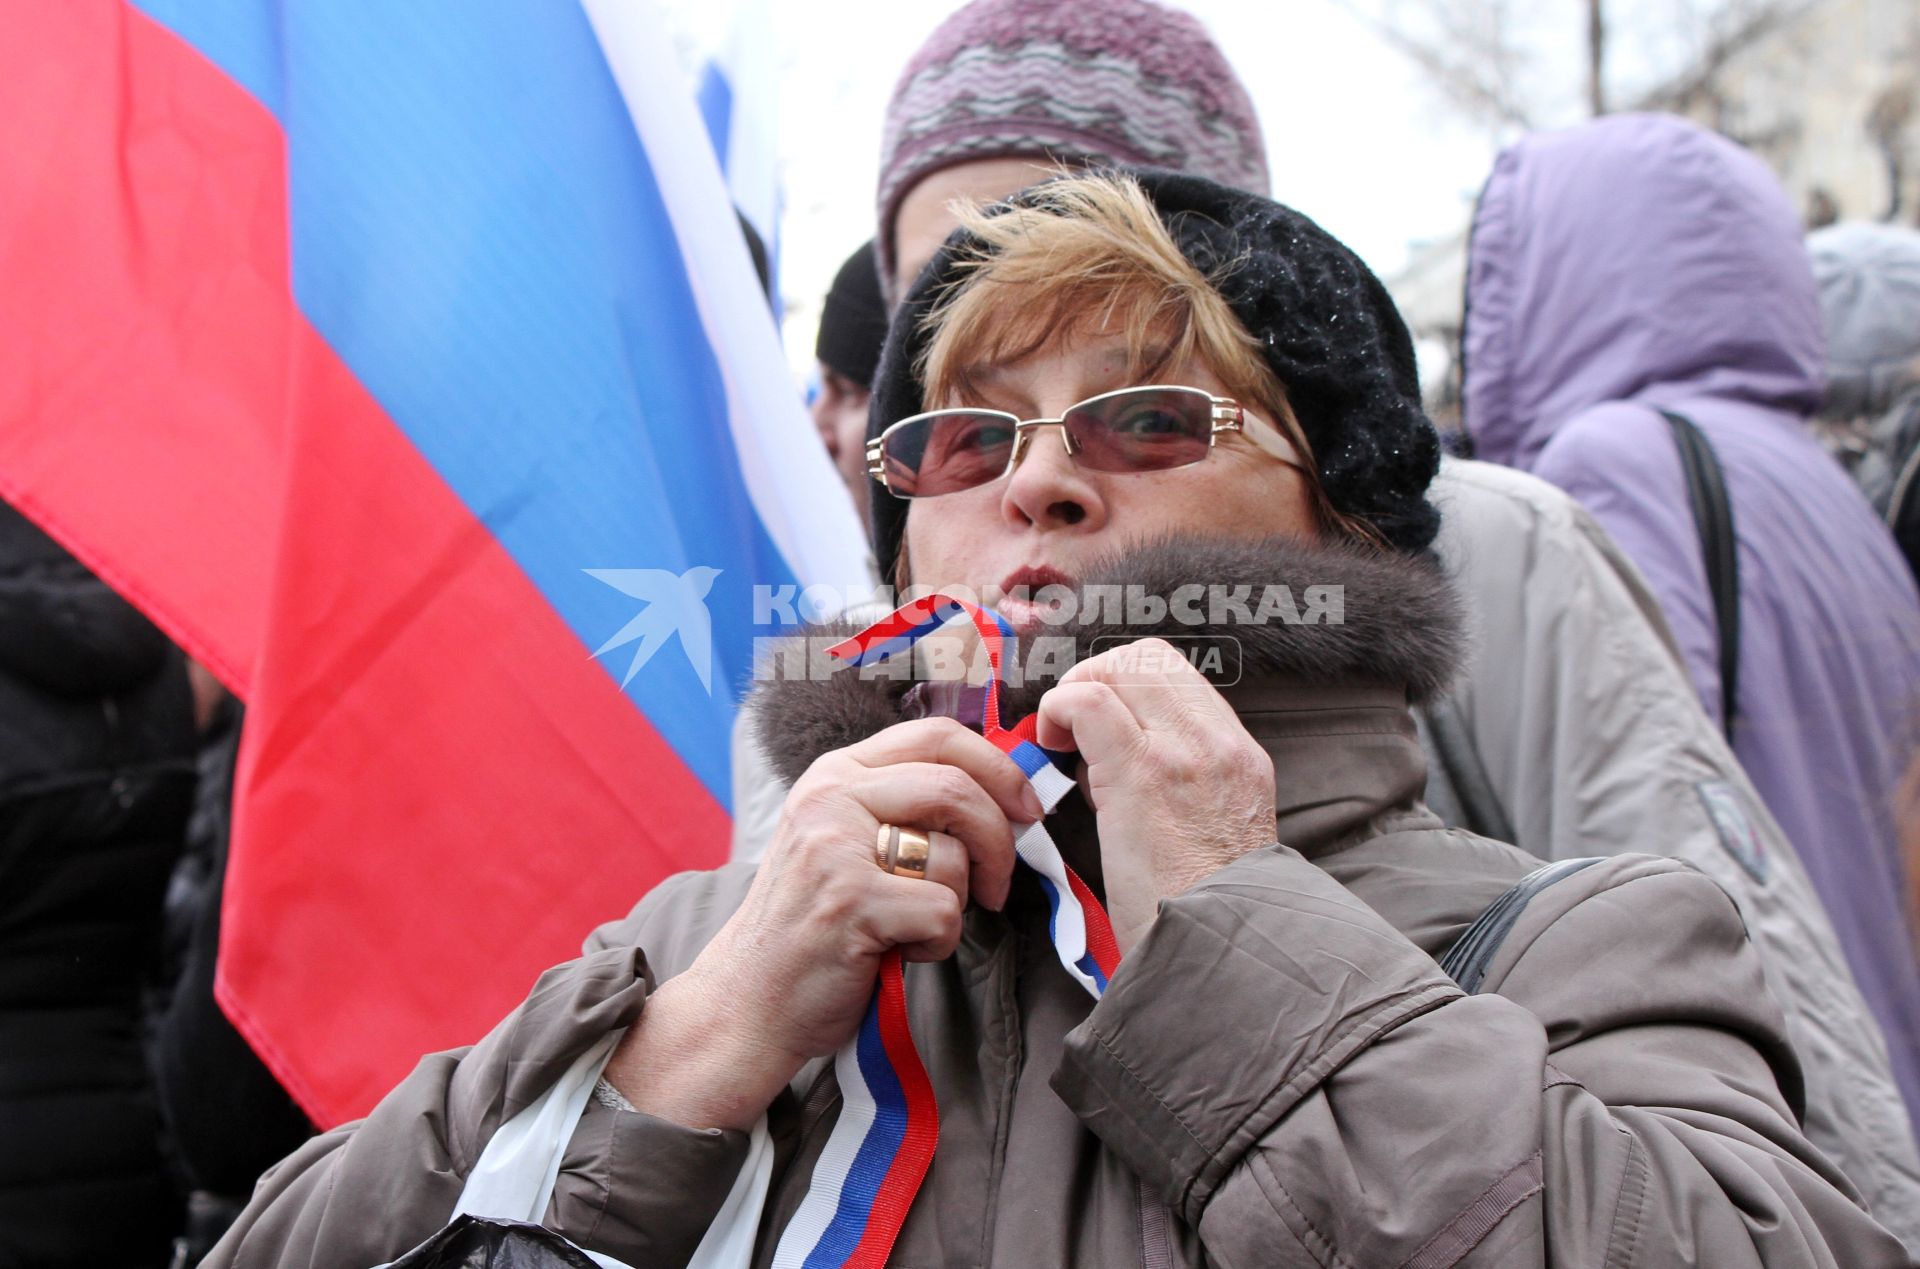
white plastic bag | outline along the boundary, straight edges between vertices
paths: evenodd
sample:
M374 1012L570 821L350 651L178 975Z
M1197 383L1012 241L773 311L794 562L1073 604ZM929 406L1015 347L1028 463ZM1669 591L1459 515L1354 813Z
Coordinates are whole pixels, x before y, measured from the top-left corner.
M607 1061L624 1032L613 1032L577 1058L554 1086L500 1127L483 1149L452 1213L540 1223L550 1202L567 1146ZM770 1182L773 1151L764 1115L752 1129L749 1153L728 1195L689 1264L689 1269L747 1269ZM583 1252L605 1269L630 1269L622 1261L581 1248Z
M769 1187L774 1154L766 1119L762 1114L752 1129L748 1155L730 1191L690 1261L687 1269L748 1269Z
M451 1217L465 1214L534 1222L541 1221L553 1193L566 1147L605 1065L622 1032L608 1035L577 1058L555 1085L494 1132L470 1173ZM608 1269L628 1269L614 1261L595 1256Z

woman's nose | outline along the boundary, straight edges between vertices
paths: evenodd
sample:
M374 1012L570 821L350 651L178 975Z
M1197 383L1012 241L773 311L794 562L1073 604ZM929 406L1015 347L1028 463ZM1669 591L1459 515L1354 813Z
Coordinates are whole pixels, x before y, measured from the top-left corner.
M1084 527L1095 528L1104 522L1106 507L1097 485L1068 453L1066 432L1061 426L1051 425L1033 429L1027 434L1025 449L1003 489L1002 510L1009 523L1019 526L1031 525L1043 528Z

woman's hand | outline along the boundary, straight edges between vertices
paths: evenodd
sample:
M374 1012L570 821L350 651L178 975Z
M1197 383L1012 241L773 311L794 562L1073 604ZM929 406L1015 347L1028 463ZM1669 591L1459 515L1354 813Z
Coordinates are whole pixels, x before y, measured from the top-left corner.
M816 761L791 789L769 850L744 903L685 973L662 985L608 1066L607 1077L637 1108L692 1126L747 1127L807 1060L835 1052L855 1032L873 992L881 956L895 947L909 960L942 960L956 948L968 897L998 910L1006 901L1014 862L1014 824L1040 819L1041 807L1020 769L989 741L948 718L905 722ZM931 837L926 879L893 875L880 868L874 852L881 823L919 829Z
M1037 743L1052 750L1077 749L1086 763L1088 795L1096 813L1109 915L1122 953L1131 949L1151 924L1161 899L1177 895L1222 866L1275 840L1275 779L1270 755L1246 730L1220 693L1165 640L1145 639L1105 652L1073 666L1042 698L1038 713Z

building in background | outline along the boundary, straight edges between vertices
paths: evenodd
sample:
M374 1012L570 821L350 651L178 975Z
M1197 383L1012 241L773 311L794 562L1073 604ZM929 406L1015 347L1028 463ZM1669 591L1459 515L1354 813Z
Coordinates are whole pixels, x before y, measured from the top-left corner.
M1796 200L1810 229L1838 220L1882 220L1920 226L1920 6L1909 0L1820 0L1733 54L1676 104L1681 112L1744 143L1768 161Z

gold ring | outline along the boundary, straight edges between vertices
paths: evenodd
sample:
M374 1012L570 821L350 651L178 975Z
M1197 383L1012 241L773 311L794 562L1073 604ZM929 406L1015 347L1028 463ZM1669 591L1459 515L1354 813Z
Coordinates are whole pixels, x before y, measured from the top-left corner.
M929 836L917 830L883 823L879 826L875 855L877 864L885 871L901 876L917 879L925 879L930 847Z

